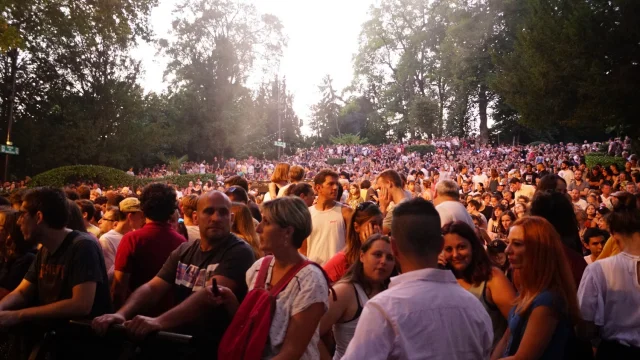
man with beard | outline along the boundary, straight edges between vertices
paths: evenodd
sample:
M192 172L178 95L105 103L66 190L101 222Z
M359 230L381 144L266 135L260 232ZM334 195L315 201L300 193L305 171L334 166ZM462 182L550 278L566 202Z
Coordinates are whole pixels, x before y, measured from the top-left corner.
M172 252L157 276L138 288L115 314L104 315L95 319L92 325L97 334L104 334L110 325L124 323L125 328L134 336L141 337L153 332L172 329L204 337L209 341L203 341L209 351L197 351L211 359L211 353L217 354L217 346L231 319L224 308L217 308L207 314L191 312L179 305L191 294L212 284L212 279L216 279L219 285L230 288L239 299L243 299L247 291L245 276L246 272L255 261L253 250L246 242L233 235L230 231L234 216L231 212L231 203L228 197L219 191L211 191L200 196L198 200L197 213L197 220L200 230L200 239L182 244ZM156 318L136 315L150 309L169 292L173 293L174 301L179 304Z

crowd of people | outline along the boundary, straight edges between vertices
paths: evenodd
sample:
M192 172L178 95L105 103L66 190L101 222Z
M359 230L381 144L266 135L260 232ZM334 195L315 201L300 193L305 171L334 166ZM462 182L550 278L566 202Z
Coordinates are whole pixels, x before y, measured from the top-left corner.
M628 159L624 168L615 165L586 167L584 154L598 147L592 144L487 147L465 139L430 140L437 150L434 154L407 153L403 145L329 147L303 152L276 164L234 160L190 165L192 170L218 172L220 183L194 184L185 189L159 182L137 189L101 189L99 184L52 188L16 189L0 208L0 328L9 331L0 336L0 350L14 359L52 328L74 319L90 319L95 337L104 336L114 324L122 324L132 339L140 340L161 330L193 335L191 358L260 359L640 359L640 166L636 155L629 154L625 141L611 141L610 151ZM100 358L101 354L61 335L53 352L57 358ZM150 357L172 358L171 350L141 349ZM267 193L258 194L250 183L268 177ZM328 167L327 158L344 157L347 163ZM148 177L162 170L143 171Z

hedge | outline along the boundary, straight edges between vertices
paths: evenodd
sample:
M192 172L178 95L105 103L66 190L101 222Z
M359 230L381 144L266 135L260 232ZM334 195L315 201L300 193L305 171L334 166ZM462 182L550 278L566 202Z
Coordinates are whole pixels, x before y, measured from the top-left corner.
M608 168L611 164L617 164L619 169L624 169L625 163L626 163L626 159L622 157L618 157L610 156L604 153L593 152L595 153L589 153L585 155L585 162L588 168L592 168L596 165L600 165Z
M347 163L345 158L330 158L328 159L327 160L327 164L332 165L339 165Z
M422 155L433 153L435 153L436 149L434 145L410 145L404 149L408 152L406 153L411 153L416 152Z
M77 165L73 166L66 166L53 169L34 176L28 185L32 187L44 186L63 187L69 184L80 182L95 182L104 187L113 187L128 186L134 189L152 182L162 182L176 184L182 187L187 187L190 181L196 182L198 178L203 182L210 180L216 181L216 174L198 174L176 175L168 176L161 178L139 178L132 176L121 170L108 167L93 165Z

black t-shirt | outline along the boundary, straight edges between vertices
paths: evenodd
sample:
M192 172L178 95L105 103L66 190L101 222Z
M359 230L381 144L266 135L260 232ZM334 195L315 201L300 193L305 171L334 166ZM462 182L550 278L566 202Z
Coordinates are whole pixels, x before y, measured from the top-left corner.
M485 206L485 208L481 211L480 212L484 215L487 220L491 219L493 212L493 207L489 206Z
M536 185L536 179L540 176L536 173L534 172L528 173L530 172L525 172L522 177L527 185Z
M241 303L247 292L246 273L255 261L253 249L244 241L232 234L226 238L219 242L211 251L203 252L200 247L200 240L181 244L177 249L173 251L159 272L157 276L169 283L174 285L174 298L177 304L183 301L194 292L206 286L211 286L211 280L215 274L234 280L238 288L234 293ZM201 318L198 322L179 331L205 337L214 344L216 349L219 341L230 323L231 318L223 308L219 307Z
M0 287L10 291L13 291L22 281L36 256L36 251L34 250L21 255L17 258L7 262L2 263L0 267Z
M89 234L76 231L72 231L67 235L57 250L51 254L45 246L41 248L25 276L26 280L36 285L37 291L37 307L72 298L72 289L77 285L87 282L96 282L96 287L94 301L89 317L91 318L112 312L106 269L102 250L97 242Z

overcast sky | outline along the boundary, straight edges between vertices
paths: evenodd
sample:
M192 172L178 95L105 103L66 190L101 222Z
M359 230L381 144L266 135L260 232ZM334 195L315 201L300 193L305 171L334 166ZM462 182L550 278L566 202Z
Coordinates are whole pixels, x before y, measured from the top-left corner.
M294 94L294 110L306 123L310 113L310 106L316 102L320 96L317 89L324 75L330 74L334 80L335 88L340 89L350 84L353 76L352 59L358 48L358 37L362 23L366 21L369 7L376 0L252 0L259 12L275 14L284 24L284 31L289 40L280 67L280 73L286 77L289 91ZM148 44L142 44L134 52L134 57L142 60L145 73L141 81L146 90L159 92L166 89L167 84L163 83L162 76L167 61L158 55L148 56L156 53L156 49ZM171 28L172 12L178 0L159 0L159 6L152 11L151 22L155 33L158 38L166 37ZM258 73L255 78L260 78Z

